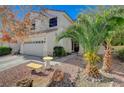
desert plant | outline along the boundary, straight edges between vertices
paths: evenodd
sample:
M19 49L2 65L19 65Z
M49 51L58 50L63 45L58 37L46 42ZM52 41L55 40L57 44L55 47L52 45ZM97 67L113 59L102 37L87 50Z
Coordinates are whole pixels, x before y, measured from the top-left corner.
M99 62L100 58L97 54L99 48L101 43L103 42L105 38L106 32L101 31L101 29L104 29L104 27L101 23L100 21L99 23L100 16L99 16L95 14L80 14L78 17L78 18L74 24L68 28L66 32L62 32L57 38L58 41L64 38L70 38L75 41L78 42L83 49L84 51L83 50L84 55L83 56L86 61L87 61L87 65L85 71L84 71L86 76L95 78L99 78L100 74L97 67L96 62Z
M124 45L124 38L114 38L116 39L112 40L111 44L113 45L111 46L119 46Z
M65 56L66 54L66 53L63 47L59 46L55 46L57 47L54 47L54 53L53 51L54 56L59 57Z
M123 31L124 19L124 9L120 7L114 7L104 10L103 14L101 15L102 21L103 23L104 21L104 29L100 29L103 31L105 31L109 34L106 35L105 41L103 45L104 45L105 49L104 51L105 51L103 59L103 65L102 70L106 72L110 72L111 71L112 63L112 50L111 45L112 39L113 41L116 36L117 35Z
M93 10L92 12L96 14L98 15L96 16L99 16L98 20L97 20L99 24L99 25L103 27L102 29L98 29L100 30L107 33L105 39L103 43L104 48L105 47L103 60L103 64L102 71L109 72L111 71L112 61L112 55L111 50L112 52L111 44L112 40L113 42L116 36L117 35L122 32L123 32L124 22L124 8L120 6L113 6L109 7L111 6L108 7L98 6L95 11Z

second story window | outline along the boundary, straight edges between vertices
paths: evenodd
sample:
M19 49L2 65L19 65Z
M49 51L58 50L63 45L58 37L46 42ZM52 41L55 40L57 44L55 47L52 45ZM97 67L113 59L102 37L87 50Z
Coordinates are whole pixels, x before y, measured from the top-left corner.
M57 26L57 17L53 18L52 17L49 21L49 27L53 27Z
M35 20L32 20L31 30L35 30L36 24L35 25Z
M35 30L35 23L33 23L32 26L31 30Z

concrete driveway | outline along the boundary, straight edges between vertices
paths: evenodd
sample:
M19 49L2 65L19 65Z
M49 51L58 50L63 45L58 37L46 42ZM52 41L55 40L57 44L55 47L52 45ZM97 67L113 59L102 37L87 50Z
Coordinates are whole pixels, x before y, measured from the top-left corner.
M41 58L36 56L22 55L10 55L6 56L0 57L0 71L3 71L11 68L17 66L21 64L26 63L30 61L34 61L39 63L43 63L44 62ZM64 62L69 59L74 58L72 57L76 56L76 54L74 54L64 57L56 59L55 58L53 62L56 63L54 62L60 63Z
M15 55L11 56L13 55L10 55L6 56L0 57L0 71L2 71L13 67L24 63L28 63L27 62L35 60L36 61L41 62L41 61L40 57L29 56L25 55Z

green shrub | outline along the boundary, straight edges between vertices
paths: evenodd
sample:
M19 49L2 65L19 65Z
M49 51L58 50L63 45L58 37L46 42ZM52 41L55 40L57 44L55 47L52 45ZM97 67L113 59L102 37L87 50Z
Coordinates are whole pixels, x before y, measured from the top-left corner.
M63 47L59 46L55 46L57 47L54 47L54 50L53 55L57 57L61 57L66 55L66 53Z
M120 59L118 60L124 61L124 49L121 49L117 51L117 57Z
M124 45L124 38L114 38L111 43L113 46L117 46Z
M11 53L12 49L8 47L0 47L0 56L10 54Z

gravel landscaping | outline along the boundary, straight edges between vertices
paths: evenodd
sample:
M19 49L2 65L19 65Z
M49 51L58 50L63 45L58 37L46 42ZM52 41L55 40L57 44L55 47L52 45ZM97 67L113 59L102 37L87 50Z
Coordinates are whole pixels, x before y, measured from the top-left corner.
M83 78L84 77L83 72L79 72L78 75L76 82L76 86L79 87L124 87L124 70L123 66L124 68L124 63L119 61L117 58L113 58L112 72L110 74L108 73L101 72L101 69L100 72L102 74L103 78L103 80L99 82L89 81ZM102 63L98 63L99 69L102 65Z
M7 70L0 72L0 86L3 87L9 87L16 86L16 83L20 80L27 78L29 78L33 79L33 86L47 86L46 83L47 85L49 81L49 77L50 79L53 73L51 72L53 71L46 71L45 74L40 73L36 74L30 73L33 71L28 67L25 65L29 63L24 63L26 64L22 64L20 65Z
M112 65L113 70L111 74L109 75L112 75L112 78L108 75L107 74L108 78L107 77L101 82L92 82L85 80L82 78L83 76L82 72L85 67L86 63L83 61L81 56L73 55L73 56L65 58L67 60L60 59L59 62L61 62L61 65L58 65L54 67L54 70L46 71L45 70L45 74L41 73L35 74L31 73L31 69L25 65L31 62L25 63L24 63L20 65L14 67L0 72L0 86L3 87L9 87L16 86L16 83L20 80L27 78L29 78L33 79L33 87L42 87L46 86L53 87L118 87L123 87L124 85L124 63L117 60L118 59L113 59L113 67ZM65 74L64 78L65 77L62 81L58 82L52 82L51 84L51 80L55 69L59 69L60 70ZM99 63L99 65L100 67L102 63Z

